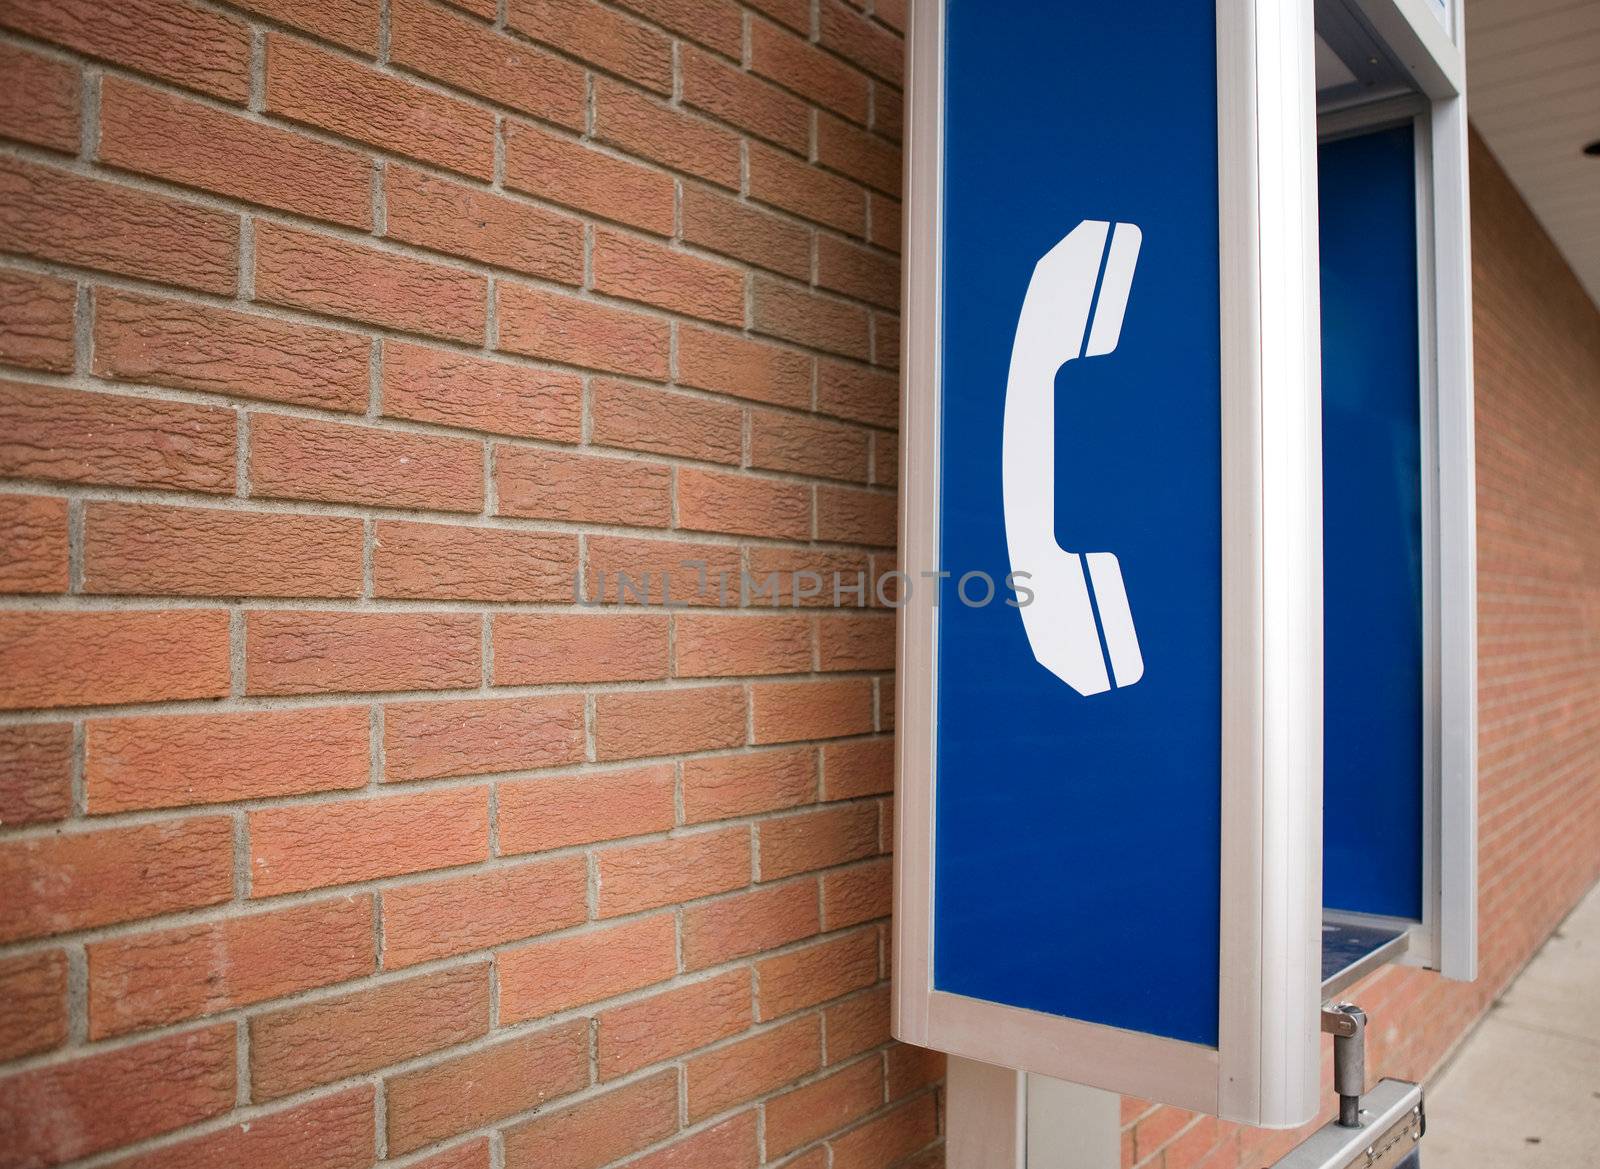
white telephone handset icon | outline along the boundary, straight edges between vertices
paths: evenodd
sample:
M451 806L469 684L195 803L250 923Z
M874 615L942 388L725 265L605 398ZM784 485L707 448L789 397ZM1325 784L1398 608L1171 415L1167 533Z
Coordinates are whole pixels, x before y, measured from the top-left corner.
M1027 289L1014 340L1005 401L1002 459L1005 532L1012 571L1029 574L1033 600L1019 610L1035 659L1082 696L1135 684L1143 675L1144 665L1117 556L1109 552L1076 553L1062 550L1055 536L1055 378L1064 362L1109 354L1116 348L1142 238L1141 230L1133 224L1085 220L1038 261Z

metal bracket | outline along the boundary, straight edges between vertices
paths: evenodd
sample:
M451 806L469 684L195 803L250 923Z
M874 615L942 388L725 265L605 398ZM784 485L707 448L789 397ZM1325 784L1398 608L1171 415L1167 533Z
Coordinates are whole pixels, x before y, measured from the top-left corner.
M1419 1085L1388 1079L1380 1081L1367 1096L1361 1125L1355 1129L1331 1121L1275 1164L1274 1169L1415 1169L1415 1157L1426 1128L1424 1104Z
M1360 1128L1360 1100L1365 1081L1365 1037L1367 1017L1363 1010L1352 1003L1338 1003L1321 1011L1321 1031L1334 1036L1334 1087L1339 1096L1339 1125L1346 1128Z

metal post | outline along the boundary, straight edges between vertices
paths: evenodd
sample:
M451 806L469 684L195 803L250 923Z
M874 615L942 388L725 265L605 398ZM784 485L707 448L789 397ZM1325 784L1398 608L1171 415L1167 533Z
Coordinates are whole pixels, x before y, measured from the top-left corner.
M1120 1108L1117 1094L951 1056L947 1074L947 1169L1117 1169L1120 1163Z
M1339 1125L1348 1128L1361 1127L1360 1103L1365 1084L1365 1036L1367 1017L1362 1009L1351 1003L1339 1003L1322 1011L1322 1031L1334 1035L1334 1086L1339 1098Z

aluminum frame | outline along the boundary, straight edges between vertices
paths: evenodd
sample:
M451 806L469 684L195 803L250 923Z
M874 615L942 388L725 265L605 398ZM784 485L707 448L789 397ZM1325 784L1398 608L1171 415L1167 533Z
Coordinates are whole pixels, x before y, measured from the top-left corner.
M1217 0L1217 47L1221 289L1223 676L1219 1041L1213 1048L950 994L932 986L932 954L937 628L931 592L917 589L899 615L894 1033L901 1039L961 1056L1141 1096L1255 1125L1281 1127L1309 1121L1318 1104L1321 887L1321 439L1313 38L1311 1ZM901 454L903 567L916 572L939 564L941 227L943 164L943 65L945 0L912 0L909 29Z

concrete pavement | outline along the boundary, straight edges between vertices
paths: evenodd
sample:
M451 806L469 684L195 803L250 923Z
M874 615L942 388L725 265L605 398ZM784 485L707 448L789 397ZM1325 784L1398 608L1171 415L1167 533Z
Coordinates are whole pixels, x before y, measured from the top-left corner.
M1428 1134L1422 1146L1424 1169L1579 1169L1600 1165L1600 888L1591 891L1513 983L1427 1092Z

